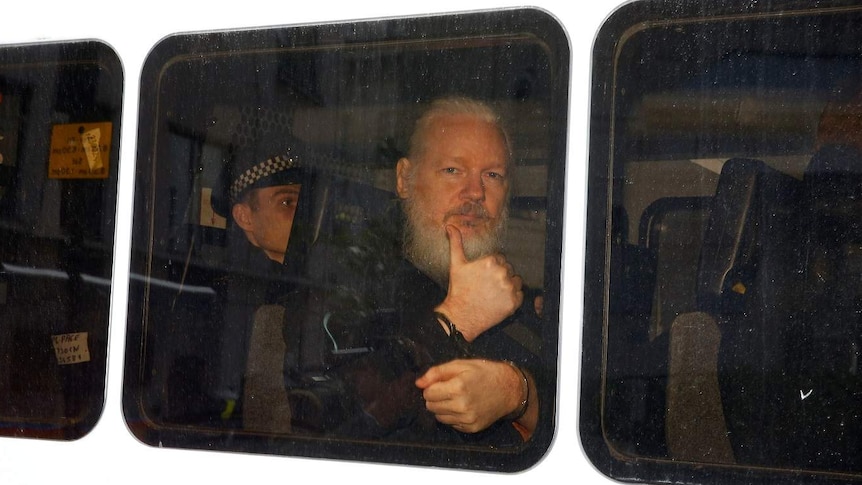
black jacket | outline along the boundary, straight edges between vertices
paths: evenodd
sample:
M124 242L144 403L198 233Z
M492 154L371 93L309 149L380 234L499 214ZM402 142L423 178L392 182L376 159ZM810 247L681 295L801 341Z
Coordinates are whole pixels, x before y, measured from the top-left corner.
M343 388L351 397L352 410L346 410L346 419L331 432L355 438L371 438L404 442L440 444L471 444L497 446L515 446L521 443L521 437L509 421L499 421L480 433L461 433L446 425L438 423L432 414L426 410L422 394L413 382L432 366L461 358L481 358L512 361L537 376L537 383L542 382L538 356L529 351L506 330L519 324L528 328L539 324L531 302L514 315L476 338L466 350L450 339L436 319L433 309L444 300L446 291L406 260L398 260L391 275L367 286L378 306L378 312L365 325L367 353L333 367L332 372L343 381Z

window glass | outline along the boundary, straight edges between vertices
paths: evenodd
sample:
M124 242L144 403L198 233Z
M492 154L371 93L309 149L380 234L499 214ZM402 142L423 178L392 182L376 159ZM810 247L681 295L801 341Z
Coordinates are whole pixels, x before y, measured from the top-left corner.
M0 246L0 435L69 440L80 438L94 427L103 409L106 370L108 318L110 298L123 74L116 53L100 42L85 41L0 47Z
M157 44L145 63L142 79L124 402L125 416L133 433L149 445L380 461L504 471L524 470L544 456L554 431L569 48L559 24L541 10L519 9L421 18L174 35ZM411 143L414 121L432 106L439 112Z
M615 11L599 32L594 49L583 354L581 436L592 461L609 476L623 480L697 483L801 480L862 473L859 356L860 275L860 190L862 178L862 52L857 26L862 18L860 7L835 4L811 6L789 1L729 6L724 2L699 2L681 7L670 2L639 1Z

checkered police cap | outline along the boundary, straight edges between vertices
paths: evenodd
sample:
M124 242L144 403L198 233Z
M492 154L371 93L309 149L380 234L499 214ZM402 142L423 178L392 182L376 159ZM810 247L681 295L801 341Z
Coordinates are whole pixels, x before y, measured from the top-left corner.
M284 137L272 137L267 139L258 140L233 148L229 153L221 168L212 190L211 204L215 212L226 217L230 214L231 207L242 200L247 192L253 189L279 185L300 184L304 177L306 162L313 159L308 146L296 140L289 140Z
M289 151L285 154L275 156L254 165L236 176L230 186L230 199L232 203L237 202L242 193L262 180L275 176L291 169L298 168L298 158Z

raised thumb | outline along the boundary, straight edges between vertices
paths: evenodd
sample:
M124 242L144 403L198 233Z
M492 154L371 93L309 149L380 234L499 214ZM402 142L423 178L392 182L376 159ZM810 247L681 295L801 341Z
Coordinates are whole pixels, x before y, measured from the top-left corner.
M449 242L450 254L450 267L461 265L466 263L467 261L464 250L463 243L463 238L459 229L453 225L447 225L446 230Z

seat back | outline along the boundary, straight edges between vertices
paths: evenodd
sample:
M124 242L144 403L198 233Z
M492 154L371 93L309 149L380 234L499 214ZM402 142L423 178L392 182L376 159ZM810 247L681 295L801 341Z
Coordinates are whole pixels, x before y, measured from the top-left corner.
M777 268L787 268L789 273L798 268L798 248L785 244L798 234L802 225L799 212L802 190L801 182L768 166L759 160L737 158L729 160L724 164L714 198L701 254L698 278L698 305L703 310L722 315L735 314L752 308L753 297L767 293L777 285L771 283L765 271L773 271Z
M858 362L862 341L860 330L862 310L862 153L852 146L825 145L813 156L804 177L806 218L805 243L804 294L792 341L793 364L787 371L792 375L796 400L795 414L797 449L795 461L816 468L858 471L862 465L859 449L862 445L862 381Z
M723 462L761 460L757 453L780 454L786 449L774 437L779 436L787 388L781 378L787 356L784 349L793 293L798 287L794 282L801 255L798 244L788 244L788 240L798 236L801 223L798 212L802 182L752 159L731 159L724 164L710 209L700 253L696 285L696 311L680 315L673 323L668 391L667 429L669 450L673 458ZM707 432L688 433L695 422Z
M741 463L754 464L787 463L794 450L793 416L794 394L786 369L793 357L788 351L788 342L792 341L794 315L798 312L800 293L799 277L804 258L800 236L804 222L800 209L802 185L799 180L770 168L761 161L746 159L732 159L725 164L721 174L705 239L700 266L698 297L700 308L717 317L721 334L717 371L728 432L736 460Z
M676 197L658 199L645 210L640 223L640 244L651 252L655 259L655 286L651 308L650 337L654 338L669 330L671 324L677 315L697 310L697 273L704 233L708 219L711 197Z
M611 323L608 327L608 350L606 375L607 391L604 409L607 435L619 451L645 456L665 456L664 429L664 399L667 358L666 335L656 340L650 338L650 309L655 281L655 259L648 249L627 240L628 220L623 207L616 207L613 214L611 250L611 266L609 282L609 310Z
M675 319L670 330L670 352L667 395L666 439L669 454L673 459L687 461L719 463L733 463L734 459L730 441L727 434L716 369L721 335L715 318L704 312L693 312L680 315Z
M289 433L291 429L291 421L292 415L283 370L286 348L284 337L284 328L285 308L280 305L264 305L257 310L254 315L244 382L243 403L243 428L251 431Z

